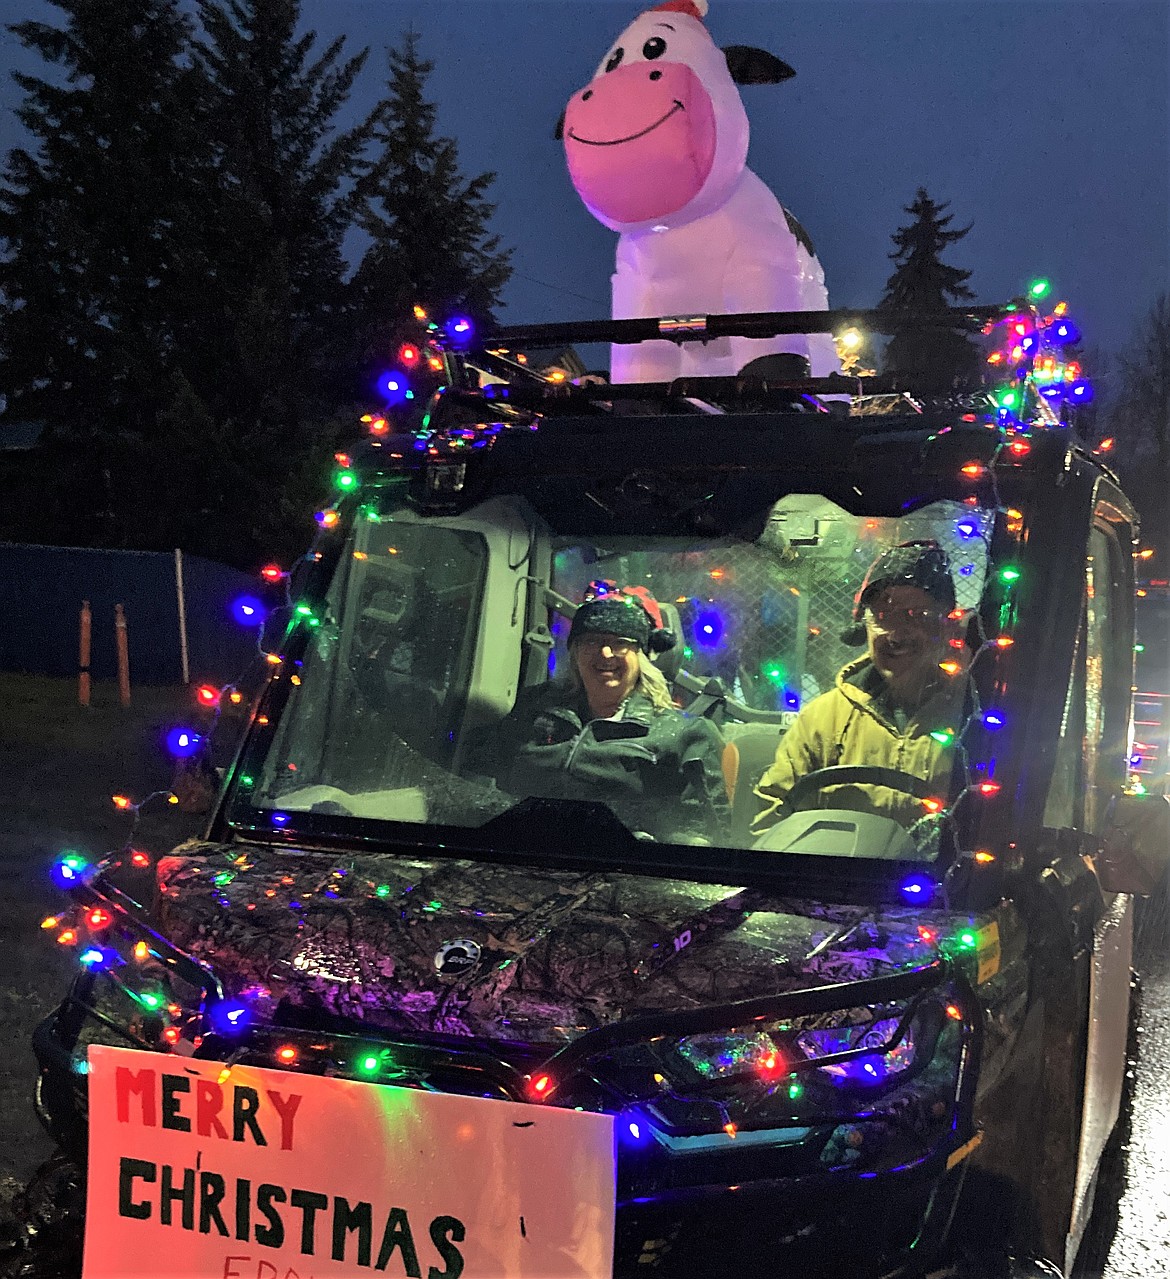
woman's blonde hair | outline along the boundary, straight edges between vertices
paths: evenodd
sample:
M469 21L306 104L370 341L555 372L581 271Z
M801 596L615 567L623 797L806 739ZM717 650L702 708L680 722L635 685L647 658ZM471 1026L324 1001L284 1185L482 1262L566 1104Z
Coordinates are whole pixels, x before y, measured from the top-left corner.
M639 676L634 689L647 699L656 715L676 708L666 678L645 653L638 649ZM579 692L583 686L572 649L570 649L569 674L566 681L574 693Z

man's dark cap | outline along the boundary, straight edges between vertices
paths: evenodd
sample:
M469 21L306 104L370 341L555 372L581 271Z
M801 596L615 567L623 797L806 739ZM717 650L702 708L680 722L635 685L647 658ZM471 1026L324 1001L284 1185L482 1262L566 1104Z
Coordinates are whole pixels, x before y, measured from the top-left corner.
M933 540L917 540L902 543L886 549L872 563L854 601L852 616L853 622L842 635L842 641L848 644L861 644L865 638L863 618L867 603L878 592L891 586L909 586L922 590L936 600L942 609L948 612L956 606L956 596L948 559L940 544Z

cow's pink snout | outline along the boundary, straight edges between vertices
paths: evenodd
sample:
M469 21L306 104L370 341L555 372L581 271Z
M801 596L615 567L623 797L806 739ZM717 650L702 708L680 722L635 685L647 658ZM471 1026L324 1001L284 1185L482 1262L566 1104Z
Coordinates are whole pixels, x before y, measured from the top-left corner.
M565 114L564 141L571 181L586 204L613 222L631 224L668 215L684 207L699 193L714 163L716 139L715 118L710 97L692 68L680 63L638 61L600 75L570 100Z

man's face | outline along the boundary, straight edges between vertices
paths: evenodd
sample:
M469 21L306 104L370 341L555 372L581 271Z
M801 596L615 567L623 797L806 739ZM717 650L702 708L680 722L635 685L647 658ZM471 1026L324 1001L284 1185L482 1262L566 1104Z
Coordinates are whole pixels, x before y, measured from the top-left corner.
M610 633L589 633L578 637L573 646L577 668L589 702L595 708L612 704L616 708L633 690L637 682L639 671L638 645L633 641Z
M927 592L908 584L885 587L867 601L864 614L869 657L897 700L912 703L922 696L928 686L942 678L939 663L956 657L957 650L949 642L957 636L959 623Z

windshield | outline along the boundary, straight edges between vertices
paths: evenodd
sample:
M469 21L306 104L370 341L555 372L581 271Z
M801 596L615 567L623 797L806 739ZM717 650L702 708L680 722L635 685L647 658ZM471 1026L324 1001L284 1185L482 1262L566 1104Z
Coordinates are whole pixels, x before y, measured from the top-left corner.
M968 672L995 513L971 504L940 502L900 519L853 516L817 494L790 494L754 521L752 540L655 537L576 538L553 533L523 501L497 498L452 519L422 516L384 490L359 511L324 598L298 606L307 641L290 686L272 700L271 722L257 726L233 802L232 818L295 828L300 814L475 829L533 799L558 801L587 828L600 804L641 840L856 857L933 860L946 815L967 781L956 757L978 706Z

